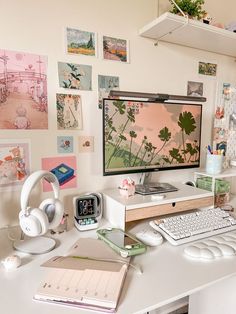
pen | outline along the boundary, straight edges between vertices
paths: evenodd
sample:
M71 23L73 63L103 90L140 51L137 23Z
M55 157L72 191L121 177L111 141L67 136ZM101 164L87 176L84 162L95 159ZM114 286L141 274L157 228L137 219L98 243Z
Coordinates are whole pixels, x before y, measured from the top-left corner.
M209 144L207 147L208 152L211 154L212 154L211 147Z

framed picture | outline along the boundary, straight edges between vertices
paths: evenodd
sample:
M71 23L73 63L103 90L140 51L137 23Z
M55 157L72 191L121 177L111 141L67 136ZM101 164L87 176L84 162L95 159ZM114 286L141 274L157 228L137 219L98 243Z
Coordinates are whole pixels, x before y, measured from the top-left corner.
M98 76L98 93L99 99L98 108L101 109L102 109L102 104L103 98L108 98L110 90L119 90L119 77L115 76L99 75Z
M47 57L42 55L15 51L12 51L0 49L0 74L1 78L0 87L0 104L1 108L0 121L0 129L16 129L20 130L39 129L48 129L48 106L47 83Z
M215 77L217 74L217 64L213 63L203 62L202 61L198 63L198 74L204 75L211 76Z
M23 184L26 178L30 173L30 141L21 139L1 139L0 142L0 190L5 189L3 190L10 189L13 187L21 187Z
M97 56L97 37L96 33L82 30L74 28L67 27L66 30L66 49L67 53L72 54L77 54L89 56Z
M65 153L63 154L73 153L73 145L74 147L73 140L73 136L57 136L57 151L60 155L61 154Z
M56 94L57 116L57 125L59 130L64 129L74 130L78 130L82 129L82 114L81 103L81 99L80 95L64 94Z
M128 40L124 39L116 38L115 37L103 36L102 39L102 54L104 59L107 60L119 61L121 62L128 63L129 61L129 53Z
M58 62L58 68L59 86L64 88L80 90L92 90L92 66L88 65L75 64L71 63L62 62Z

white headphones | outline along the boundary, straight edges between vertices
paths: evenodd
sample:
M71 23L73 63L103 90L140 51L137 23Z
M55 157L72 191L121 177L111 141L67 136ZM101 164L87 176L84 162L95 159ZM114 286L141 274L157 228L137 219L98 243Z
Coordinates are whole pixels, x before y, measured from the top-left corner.
M63 217L64 209L64 205L58 200L59 194L59 183L57 177L52 173L48 171L40 170L31 174L26 180L22 188L21 195L21 210L19 214L20 227L26 235L33 237L42 235L46 233L48 229L53 229L57 227L60 223ZM32 208L28 206L29 198L30 194L32 190L35 186L37 182L43 178L51 184L54 194L54 198L50 198L45 200L40 204L39 208Z

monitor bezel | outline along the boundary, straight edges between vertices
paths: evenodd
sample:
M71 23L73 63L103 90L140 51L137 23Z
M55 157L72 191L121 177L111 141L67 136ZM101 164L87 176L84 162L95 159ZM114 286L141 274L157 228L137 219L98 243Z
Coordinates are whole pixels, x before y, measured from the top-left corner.
M153 172L177 170L189 169L198 168L200 167L201 159L201 146L202 124L202 104L197 103L189 101L170 101L166 102L164 101L144 100L140 100L132 98L127 98L123 99L113 97L111 98L103 98L102 113L102 136L103 146L102 150L103 156L103 176L118 175L130 174L141 173ZM201 117L200 122L199 147L199 161L197 165L186 165L182 166L164 167L160 167L137 169L133 169L117 171L111 171L107 172L105 166L105 107L104 105L106 100L113 101L119 100L122 101L128 101L148 103L164 104L168 104L173 105L171 104L180 105L192 105L200 107L200 115Z

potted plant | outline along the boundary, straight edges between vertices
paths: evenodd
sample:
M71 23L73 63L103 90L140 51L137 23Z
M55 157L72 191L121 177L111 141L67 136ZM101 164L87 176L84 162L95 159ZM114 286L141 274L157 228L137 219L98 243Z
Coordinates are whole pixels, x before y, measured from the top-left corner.
M179 14L180 12L178 8L178 7L187 15L191 18L194 18L200 20L206 13L206 11L202 9L202 5L204 4L204 0L175 0L174 2L171 0L168 1L172 4L172 8L170 12L175 14ZM177 6L175 4L176 2Z

